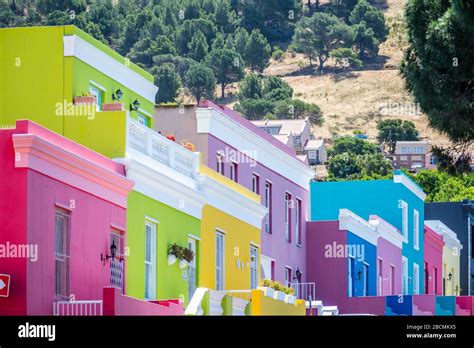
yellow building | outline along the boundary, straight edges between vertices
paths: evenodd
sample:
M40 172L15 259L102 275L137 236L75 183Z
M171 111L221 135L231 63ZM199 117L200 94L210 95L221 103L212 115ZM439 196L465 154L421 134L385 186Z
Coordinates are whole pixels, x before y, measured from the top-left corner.
M457 237L456 233L439 220L430 220L425 222L431 229L443 237L444 243L442 259L443 265L442 273L443 277L443 295L448 295L456 296L460 294L460 258L462 247L462 245Z
M267 212L266 208L260 205L260 197L256 194L202 164L200 170L199 184L206 200L202 215L200 248L201 247L199 286L215 290L244 290L256 288L260 279L260 233L263 219Z

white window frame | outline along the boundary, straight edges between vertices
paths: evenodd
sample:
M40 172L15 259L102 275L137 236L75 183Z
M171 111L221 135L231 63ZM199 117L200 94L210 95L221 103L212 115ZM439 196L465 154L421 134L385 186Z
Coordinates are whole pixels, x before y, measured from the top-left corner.
M285 282L284 286L289 287L292 281L291 277L292 275L292 268L289 266L285 266Z
M215 272L215 287L217 291L225 289L225 233L219 230L216 230L216 249ZM219 248L219 241L220 237L222 240L222 246L223 247ZM221 259L221 263L220 267L218 267L218 259ZM221 252L219 255L219 251Z
M259 186L260 182L260 176L258 174L254 173L252 175L252 192L259 194L260 192Z
M396 269L395 265L391 264L390 263L389 274L389 295L395 295L394 286L394 282Z
M419 270L419 266L417 263L413 263L413 293L414 295L418 295L420 292L419 281L420 275Z
M197 256L198 240L192 236L188 234L188 247L193 251L194 255L193 260L189 263L188 268L188 302L190 301L193 295L193 293L191 293L191 290L195 291L197 288L198 280L197 273L197 269L196 265L197 265L196 259L197 261ZM192 284L191 279L191 274L193 274L194 282L194 284ZM191 285L195 285L194 286L193 290L191 286Z
M419 213L417 209L414 209L413 216L413 222L414 242L414 248L417 250L421 249L420 248L419 240L420 234L420 230L419 232L420 227L419 218Z
M145 300L156 300L156 236L157 224L153 221L147 219L145 222L145 253L144 257L145 269ZM147 227L151 228L150 229L150 260L147 260ZM148 279L149 288L147 288L147 277ZM149 266L149 269L147 273L147 266Z
M216 170L219 174L223 175L225 174L224 161L224 155L220 154L222 153L217 153L216 156L217 166Z
M285 210L284 215L285 221L284 219L285 233L285 240L289 243L291 243L291 205L292 197L291 193L287 192L285 192Z
M271 182L270 181L266 181L265 186L265 205L268 210L265 221L265 229L266 233L272 234L272 220L271 222L272 216L272 192L273 186Z
M96 111L100 112L102 108L103 99L106 92L107 92L106 88L95 82L91 80L89 82L89 92L92 96L96 96Z
M402 294L408 294L408 259L404 256L402 256L401 273L401 283L402 287L401 290Z
M300 247L302 246L302 222L301 224L302 218L302 201L301 199L297 197L296 199L295 212L295 225L296 241L296 245Z
M377 257L377 295L379 296L383 296L383 258L379 257Z
M71 245L70 247L71 225L71 212L56 205L55 210L55 268L56 266L55 275L55 296L61 300L68 299L70 294L70 253ZM56 247L58 243L57 236L58 232L56 229L56 220L59 216L63 221L63 229L60 233L62 234L62 252L59 252ZM64 275L58 279L58 272L57 270L58 264L62 264L64 268ZM59 287L65 291L58 292L58 283L60 283Z
M408 225L409 227L408 218L408 203L402 200L400 202L401 206L402 218L402 234L405 240L403 241L406 243L408 243Z
M230 172L230 179L235 182L239 181L238 180L238 164L236 162L232 161L231 163Z

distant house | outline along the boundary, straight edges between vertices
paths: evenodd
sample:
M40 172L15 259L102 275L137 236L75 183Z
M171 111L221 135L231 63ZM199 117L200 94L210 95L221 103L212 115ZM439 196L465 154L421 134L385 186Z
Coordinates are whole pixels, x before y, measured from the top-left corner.
M311 126L308 118L303 119L288 119L252 121L255 125L285 144L293 148L298 155L305 157L304 161L311 165L327 162L327 157L326 150L322 139L314 139L314 137L311 133Z
M390 156L391 158L392 166L396 169L406 168L412 171L417 171L421 169L431 169L435 167L435 163L431 160L430 149L430 144L426 141L397 141L395 150L394 154Z

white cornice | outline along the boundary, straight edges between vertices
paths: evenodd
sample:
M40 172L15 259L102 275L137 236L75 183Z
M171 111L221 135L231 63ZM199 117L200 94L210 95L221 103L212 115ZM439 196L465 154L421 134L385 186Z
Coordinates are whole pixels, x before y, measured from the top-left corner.
M376 246L379 235L376 228L362 218L351 211L347 209L339 209L339 230L344 231L349 231L354 234L363 239Z
M197 182L181 173L173 170L159 162L145 156L139 152L129 148L126 158L115 159L116 162L124 164L127 177L135 181L135 185L134 190L144 195L169 206L184 213L199 219L202 219L202 210L205 203L205 198L198 190Z
M206 203L226 213L259 229L262 227L262 220L268 212L267 208L224 185L204 175L200 175L198 179L199 185L202 193L206 196Z
M155 103L155 96L159 88L142 76L102 51L76 35L71 35L63 37L64 45L64 56L73 56L77 58L101 72L153 103Z
M310 180L314 177L315 173L302 162L296 158L286 153L260 137L242 125L228 117L223 113L213 108L203 107L196 108L197 130L198 133L208 133L238 150L248 150L250 157L277 173L298 185L303 189L308 190ZM253 156L254 152L257 155Z
M395 183L399 183L403 185L419 198L424 201L426 197L426 195L422 189L409 178L404 174L400 173L398 175L396 171L393 176L393 182Z
M404 238L398 229L384 220L380 218L375 216L371 216L368 223L372 224L380 235L380 237L386 240L401 249L402 249L403 245Z
M458 238L455 232L453 231L440 220L425 220L425 224L439 235L442 236L446 246L451 249L457 248L459 252L463 247Z

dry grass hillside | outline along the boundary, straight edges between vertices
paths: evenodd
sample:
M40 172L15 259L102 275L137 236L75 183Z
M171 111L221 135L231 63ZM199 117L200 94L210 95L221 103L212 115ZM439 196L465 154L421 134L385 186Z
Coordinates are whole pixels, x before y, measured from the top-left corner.
M335 135L353 134L352 130L360 130L368 135L374 141L377 133L376 125L379 120L390 118L399 118L413 121L420 132L421 138L429 140L432 144L445 145L449 143L447 138L428 127L428 122L425 115L416 111L413 99L405 89L403 80L399 73L398 66L403 56L403 52L406 46L406 36L404 28L403 15L405 0L379 0L376 5L384 11L391 32L386 42L381 45L378 57L365 64L361 70L343 73L335 72L330 61L323 75L319 75L315 72L311 73L307 67L309 63L303 55L287 53L281 61L272 61L264 74L280 76L292 86L295 93L294 97L309 102L317 104L321 107L325 117L324 125L313 130L317 138L331 138ZM229 93L236 95L236 86L229 86ZM229 98L228 102L229 106L235 103L235 98Z

